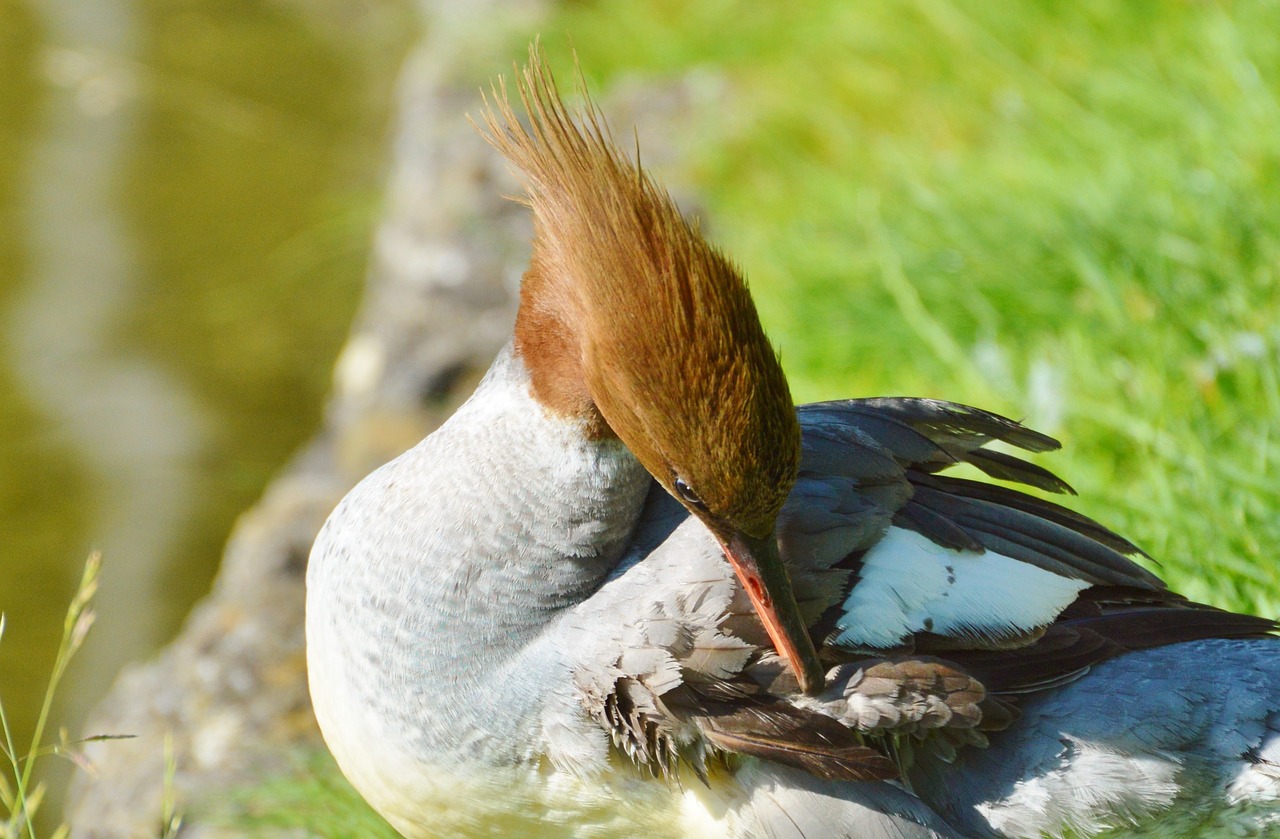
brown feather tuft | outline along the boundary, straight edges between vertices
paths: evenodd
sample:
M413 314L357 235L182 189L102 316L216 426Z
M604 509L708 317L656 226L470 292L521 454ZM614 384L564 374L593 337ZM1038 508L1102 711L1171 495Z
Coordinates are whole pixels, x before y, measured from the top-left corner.
M536 234L531 266L524 279L515 333L516 346L531 371L535 396L552 411L584 421L592 433L618 435L652 474L670 490L678 477L706 504L708 525L722 521L758 539L767 535L799 468L800 432L783 370L763 331L744 280L728 259L683 218L666 192L617 147L597 107L588 99L576 116L565 106L536 43L516 87L531 123L520 124L501 82L484 117L486 138L526 175Z

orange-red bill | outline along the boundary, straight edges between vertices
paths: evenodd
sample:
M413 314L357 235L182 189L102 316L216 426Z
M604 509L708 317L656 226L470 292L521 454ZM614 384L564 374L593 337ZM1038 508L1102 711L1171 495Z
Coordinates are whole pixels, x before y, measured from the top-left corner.
M779 653L790 665L803 691L810 694L818 692L824 686L824 672L811 638L799 611L788 574L782 563L775 536L771 534L764 539L757 539L741 534L733 534L723 545L726 555L746 590L756 612Z

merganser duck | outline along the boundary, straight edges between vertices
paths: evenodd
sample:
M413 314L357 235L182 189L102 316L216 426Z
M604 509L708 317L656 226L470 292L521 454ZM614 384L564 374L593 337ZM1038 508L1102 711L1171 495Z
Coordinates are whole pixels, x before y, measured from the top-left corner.
M965 463L994 478L1055 493L1070 489L1049 471L988 444L1036 452L1058 449L1057 441L989 411L924 398L859 399L795 406L740 272L682 216L666 193L616 147L595 104L570 112L535 46L518 88L531 125L522 127L502 88L484 119L487 139L526 175L536 234L512 338L466 405L417 446L367 477L338 505L316 540L307 575L307 653L314 710L327 743L349 781L404 836L713 836L782 839L1084 836L1135 825L1147 835L1184 836L1208 824L1261 832L1276 821L1280 785L1280 652L1272 621L1188 602L1135 562L1136 546L1091 519L1013 488L949 475L948 467Z

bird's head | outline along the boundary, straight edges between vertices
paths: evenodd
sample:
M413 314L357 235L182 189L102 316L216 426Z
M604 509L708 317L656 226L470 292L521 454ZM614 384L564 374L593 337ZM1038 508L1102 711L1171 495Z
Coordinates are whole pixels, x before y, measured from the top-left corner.
M785 375L766 337L742 275L680 213L668 195L618 149L590 100L579 116L567 110L536 48L517 85L531 125L521 125L502 90L486 117L488 139L525 173L536 224L533 259L522 284L515 344L530 371L534 395L548 410L580 422L588 435L619 438L654 478L709 529L721 544L779 652L790 661L806 691L821 688L822 672L777 548L775 521L796 479L800 454L800 431Z

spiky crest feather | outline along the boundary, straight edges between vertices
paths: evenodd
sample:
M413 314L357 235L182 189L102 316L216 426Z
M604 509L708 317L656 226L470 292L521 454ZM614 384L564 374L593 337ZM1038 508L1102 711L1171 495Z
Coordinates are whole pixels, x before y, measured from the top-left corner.
M712 527L718 520L759 538L767 535L795 477L799 456L799 430L785 376L762 328L744 280L731 263L682 216L667 193L617 148L597 106L584 94L585 105L577 117L565 106L536 43L516 86L531 125L520 124L501 82L484 117L487 139L526 175L535 222L534 256L522 286L515 342L531 372L535 396L549 409L584 422L590 434L617 434L655 477L670 489L678 476L706 503Z

